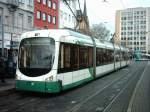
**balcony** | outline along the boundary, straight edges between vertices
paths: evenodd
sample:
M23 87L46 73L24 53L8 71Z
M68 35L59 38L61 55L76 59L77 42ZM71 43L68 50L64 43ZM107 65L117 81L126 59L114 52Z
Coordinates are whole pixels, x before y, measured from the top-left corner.
M16 10L19 6L19 0L7 0L8 7L9 11L13 12L16 11Z

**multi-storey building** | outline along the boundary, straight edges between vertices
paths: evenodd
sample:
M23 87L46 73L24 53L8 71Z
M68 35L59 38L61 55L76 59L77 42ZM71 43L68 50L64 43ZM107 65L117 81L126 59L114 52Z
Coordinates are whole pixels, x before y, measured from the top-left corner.
M117 11L116 16L116 29L115 33L116 33L115 37L115 41L117 44L121 44L127 47L131 50L136 51L141 51L143 53L150 53L150 8L144 8L141 7L137 8L133 8L122 10Z
M34 0L34 25L37 29L50 28L50 29L53 28L58 28L58 0Z
M10 49L11 46L15 49L16 44L19 42L20 35L24 32L28 31L33 30L33 19L34 7L33 0L0 0L0 45L0 49L1 53L0 54L5 53L6 56L7 55L7 51L6 49ZM5 48L5 50L5 52L2 52L4 49L1 49L1 48Z
M73 13L71 11L68 6L67 6L65 2L62 1L64 0L60 0L59 3L59 28L72 28L72 29L76 27L76 20L73 14L74 13L76 16L76 0L72 0L68 1L70 0L67 1L69 5L73 12Z

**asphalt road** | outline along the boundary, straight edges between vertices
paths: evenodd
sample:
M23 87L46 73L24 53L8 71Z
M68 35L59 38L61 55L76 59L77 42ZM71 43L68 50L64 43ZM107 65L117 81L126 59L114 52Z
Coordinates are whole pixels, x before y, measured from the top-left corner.
M132 62L129 66L112 73L83 85L80 86L67 91L62 92L58 94L41 94L37 93L21 92L16 92L7 96L0 97L0 112L125 112L127 111L129 107L129 103L130 103L137 83L142 75L147 65L147 62L142 61L144 62Z

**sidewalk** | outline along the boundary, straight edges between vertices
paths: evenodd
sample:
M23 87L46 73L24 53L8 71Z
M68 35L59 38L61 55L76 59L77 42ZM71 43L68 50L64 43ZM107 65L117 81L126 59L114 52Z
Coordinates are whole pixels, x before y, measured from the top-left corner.
M129 104L127 112L150 112L150 106L149 108L150 102L149 103L150 96L150 85L149 87L150 83L150 73L149 75L150 71L150 62L148 62L148 64L145 69L142 75L135 88L131 99Z
M5 95L12 93L15 89L15 79L5 79L6 82L4 83L3 84L0 80L0 96Z

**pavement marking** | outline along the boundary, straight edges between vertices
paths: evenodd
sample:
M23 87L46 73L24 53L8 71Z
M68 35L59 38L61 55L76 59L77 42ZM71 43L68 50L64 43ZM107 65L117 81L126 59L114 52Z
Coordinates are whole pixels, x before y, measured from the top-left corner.
M140 85L143 78L146 70L148 66L150 63L148 62L142 74L140 79L136 85L136 86L133 93L131 97L131 99L129 103L129 105L127 111L128 112L132 112L132 105L137 91L139 86Z
M71 101L71 105L72 104L78 103L75 101Z
M123 92L129 85L132 81L134 79L128 81L130 82L118 93L115 97L108 105L103 111L104 112L106 112L108 108L109 109L111 106L115 101ZM135 73L135 72L134 71L134 73ZM132 72L132 74L133 74L133 73Z
M84 101L78 104L68 111L66 112L76 112L83 104L87 102L94 97L100 93L105 89L110 86L114 83L121 79L122 78L126 76L123 76L119 78L108 84L101 89L95 93L86 98ZM133 75L129 72L127 72L131 74L129 75Z
M105 107L97 107L95 110L95 112L102 112L104 108Z

